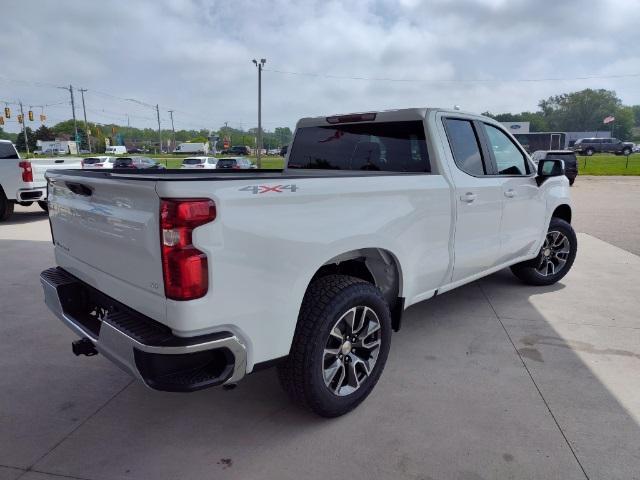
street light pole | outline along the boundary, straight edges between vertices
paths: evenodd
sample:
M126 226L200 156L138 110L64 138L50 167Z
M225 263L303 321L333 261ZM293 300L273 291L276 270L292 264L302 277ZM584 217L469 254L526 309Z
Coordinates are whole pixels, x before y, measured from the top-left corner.
M85 103L84 96L84 92L88 91L86 90L88 89L82 89L82 88L78 90L82 93L81 94L83 111L84 117L85 133L87 137L87 144L89 149L89 153L93 152L92 151L90 136L87 120Z
M255 59L252 60L258 69L258 130L256 150L257 150L257 166L259 169L262 168L261 160L262 140L261 113L261 76L263 67L266 63L266 59L262 58L259 62Z
M156 105L157 121L158 125L159 145L160 154L162 154L162 137L160 119L159 110L159 106L158 104Z
M173 115L174 110L168 110L168 111L170 114L171 124L172 130L172 134L173 150L177 149L176 148L176 140L174 124Z
M19 103L22 120L22 124L23 136L27 155L27 159L29 156L29 151L28 138L26 128L26 119L24 115L23 106L22 102L20 101Z

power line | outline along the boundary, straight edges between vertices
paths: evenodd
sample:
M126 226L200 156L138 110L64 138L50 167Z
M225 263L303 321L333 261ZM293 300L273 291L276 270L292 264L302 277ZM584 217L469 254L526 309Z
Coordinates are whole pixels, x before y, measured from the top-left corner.
M270 69L265 68L264 71L281 74L290 75L352 80L367 81L397 82L412 83L501 83L524 82L570 81L575 80L608 79L640 77L640 73L609 75L595 75L572 77L525 78L521 79L408 79L375 77L351 76L318 73L289 71Z

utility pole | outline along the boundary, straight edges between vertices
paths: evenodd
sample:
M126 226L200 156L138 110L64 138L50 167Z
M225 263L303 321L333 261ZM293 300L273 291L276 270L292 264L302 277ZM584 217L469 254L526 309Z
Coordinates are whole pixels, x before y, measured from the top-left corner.
M89 153L93 152L92 151L91 141L90 138L90 134L87 121L86 110L84 96L84 92L88 91L86 90L88 89L82 89L82 88L78 90L82 93L81 94L83 111L84 117L85 133L87 137L87 142L89 150Z
M74 99L73 86L69 84L69 87L57 87L69 91L70 95L72 110L72 114L74 125L75 139L76 143L78 139L77 120L76 122L75 107Z
M22 119L22 125L23 135L25 143L26 153L27 151L27 157L29 156L29 152L28 139L26 128L26 119L24 115L23 106L22 102L21 101L19 102Z
M158 127L158 131L160 146L160 152L158 153L162 153L162 139L161 128L159 112L159 106L157 103L156 108L157 117Z
M252 60L258 69L258 124L257 147L257 166L259 169L262 168L261 160L262 140L261 115L261 78L262 70L266 62L266 59L262 58L259 62L255 59Z
M173 146L173 150L175 150L176 146L176 140L174 124L173 115L174 110L169 110L171 121L172 133L173 137L172 140Z

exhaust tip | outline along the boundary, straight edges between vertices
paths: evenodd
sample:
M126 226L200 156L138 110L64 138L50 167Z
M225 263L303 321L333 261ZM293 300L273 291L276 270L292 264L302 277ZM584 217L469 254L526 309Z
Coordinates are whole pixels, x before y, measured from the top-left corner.
M93 356L99 354L95 347L93 343L87 337L80 339L72 342L72 352L77 356L83 355L88 356Z

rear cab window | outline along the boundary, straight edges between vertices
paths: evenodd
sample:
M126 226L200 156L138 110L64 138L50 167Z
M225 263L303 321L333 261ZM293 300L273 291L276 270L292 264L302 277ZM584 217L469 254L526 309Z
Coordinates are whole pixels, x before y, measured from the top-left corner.
M337 125L302 127L297 130L291 148L287 168L292 169L313 169L427 173L431 171L428 156L423 121L399 121L397 122L353 123Z
M18 154L16 150L12 144L8 142L0 142L0 159L17 159L19 158Z
M185 158L182 163L185 165L195 165L200 164L205 162L201 159L195 158Z

